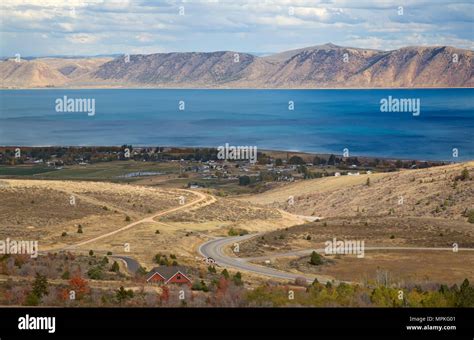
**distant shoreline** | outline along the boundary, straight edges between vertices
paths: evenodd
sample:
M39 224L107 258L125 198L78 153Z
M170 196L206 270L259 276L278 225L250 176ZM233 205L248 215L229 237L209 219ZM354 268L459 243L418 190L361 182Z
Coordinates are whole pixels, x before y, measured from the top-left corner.
M187 87L118 87L109 86L105 87L48 87L2 88L0 86L0 91L3 90L113 90L179 90L309 90L307 91L316 90L428 90L432 89L435 90L458 89L474 89L474 87L409 87L411 88L403 87L377 87L373 88L365 87L348 88L350 87L335 88L331 87L313 88L304 87L300 88L295 87L291 88L284 88L240 87Z
M351 153L347 158L357 158L369 160L374 160L376 159L388 161L414 161L421 162L444 163L461 163L474 161L474 159L458 160L459 161L449 160L443 160L412 158L401 158L386 156L371 156ZM122 145L36 145L32 146L20 145L0 145L0 149L15 148L17 147L22 148L80 148L120 148ZM328 156L333 155L339 157L343 157L342 153L332 152L317 152L311 151L291 150L261 149L259 147L258 152L269 154L276 154L285 153L291 155L323 156ZM161 148L167 148L181 150L185 151L195 149L217 149L217 146L181 146L159 145L139 145L133 146L132 144L133 149L154 148L160 147Z

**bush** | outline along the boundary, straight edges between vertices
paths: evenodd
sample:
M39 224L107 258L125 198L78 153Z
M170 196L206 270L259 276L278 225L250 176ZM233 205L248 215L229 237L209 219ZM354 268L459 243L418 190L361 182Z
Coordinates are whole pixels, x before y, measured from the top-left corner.
M247 235L248 233L248 231L243 229L235 228L231 227L228 232L228 236L240 236Z
M474 210L470 210L467 212L468 222L470 223L474 223Z
M306 278L302 277L297 277L295 280L295 285L298 286L306 287L308 285L307 282Z
M470 179L469 172L467 169L468 168L464 168L461 173L460 177L458 178L462 181L468 180Z
M294 165L301 165L305 164L304 160L301 157L297 156L293 156L289 159L288 163Z
M117 273L121 270L120 269L118 264L115 260L111 267L110 271Z
M192 286L191 289L194 290L208 292L209 290L209 289L203 280L199 281L195 281Z
M248 176L240 176L239 179L239 185L242 186L246 186L250 184L250 177Z
M97 280L101 280L103 277L103 272L101 268L97 266L96 267L92 267L87 273L88 277L91 279Z
M237 272L233 277L232 279L235 285L237 286L241 286L243 285L242 276L240 272Z
M132 290L125 290L123 286L121 286L119 290L116 291L116 297L119 303L120 303L130 298L133 298L134 294Z
M228 273L227 269L225 269L221 272L222 276L226 279L229 279L230 277L229 273Z
M66 237L68 235L67 232L63 232L61 235L62 237Z
M90 250L89 252L89 256L93 256L94 254L93 250Z
M81 225L79 225L78 228L77 233L83 233L83 230Z
M132 219L128 216L126 216L125 219L126 222L130 222L131 220Z

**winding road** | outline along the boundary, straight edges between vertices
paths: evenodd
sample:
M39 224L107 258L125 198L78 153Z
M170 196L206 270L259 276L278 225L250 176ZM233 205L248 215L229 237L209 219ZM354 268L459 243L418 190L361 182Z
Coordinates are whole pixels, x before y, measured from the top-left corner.
M212 258L217 265L244 271L252 272L256 274L279 279L294 280L297 278L304 278L309 282L313 282L316 277L320 283L325 283L333 280L328 276L299 274L277 270L272 268L266 267L251 263L248 261L258 261L281 257L302 256L308 255L315 251L322 254L326 249L306 249L290 252L274 254L267 256L240 258L226 255L224 249L232 244L241 242L252 238L257 237L262 234L252 234L250 235L231 237L224 237L208 241L200 245L198 249L198 253L205 258ZM453 251L453 248L449 248L435 247L431 248L427 247L398 247L375 246L371 247L364 247L364 251L390 250L419 251ZM474 248L458 248L458 251L474 251ZM336 285L339 282L335 281Z
M279 279L284 279L293 281L297 278L304 278L309 282L313 282L316 277L320 283L325 283L332 280L328 277L319 275L304 275L281 271L271 268L261 266L247 262L246 259L227 256L224 252L225 247L231 244L240 242L255 237L261 234L252 234L250 235L232 237L227 237L211 240L200 245L198 251L200 255L206 258L211 258L220 266L251 272L262 275Z

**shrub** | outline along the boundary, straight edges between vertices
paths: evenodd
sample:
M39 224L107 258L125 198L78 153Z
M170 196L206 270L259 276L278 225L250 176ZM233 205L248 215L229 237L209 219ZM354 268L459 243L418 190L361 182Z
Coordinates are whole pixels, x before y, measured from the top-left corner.
M48 295L48 284L46 276L40 275L38 272L35 277L35 279L32 286L33 287L32 292L32 293L40 299L45 295Z
M67 236L67 232L63 232L61 235L62 237L66 237Z
M83 233L83 230L81 225L79 225L78 228L77 233Z
M233 277L232 279L235 285L237 286L241 286L243 285L242 276L240 272L237 272Z
M225 269L221 272L222 276L226 279L229 279L230 277L229 273L228 273L227 269Z
M120 269L118 264L115 260L111 267L110 271L117 273L121 270Z
M295 280L295 285L298 286L306 287L307 286L307 282L306 278L302 277L297 277Z
M103 277L103 273L102 269L98 266L96 266L88 270L87 274L90 279L98 280L101 280Z
M125 219L126 222L130 222L131 220L132 219L128 216L126 216Z
M119 303L120 303L130 298L133 298L134 294L132 290L125 290L123 286L121 286L119 290L116 291L116 297Z
M289 159L288 163L294 165L301 165L305 164L304 160L301 157L297 156L293 156Z
M308 262L312 265L319 265L323 264L323 263L322 259L320 255L314 251L311 253L310 262Z
M474 210L470 210L467 212L468 222L470 223L474 223Z

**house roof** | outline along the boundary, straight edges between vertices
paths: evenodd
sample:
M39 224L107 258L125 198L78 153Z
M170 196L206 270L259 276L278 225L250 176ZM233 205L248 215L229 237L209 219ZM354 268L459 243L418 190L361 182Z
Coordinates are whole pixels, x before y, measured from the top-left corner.
M147 274L146 279L147 280L148 280L156 273L163 277L165 281L169 280L171 278L178 272L179 272L185 275L187 274L185 267L181 266L161 266L159 267L155 267Z

